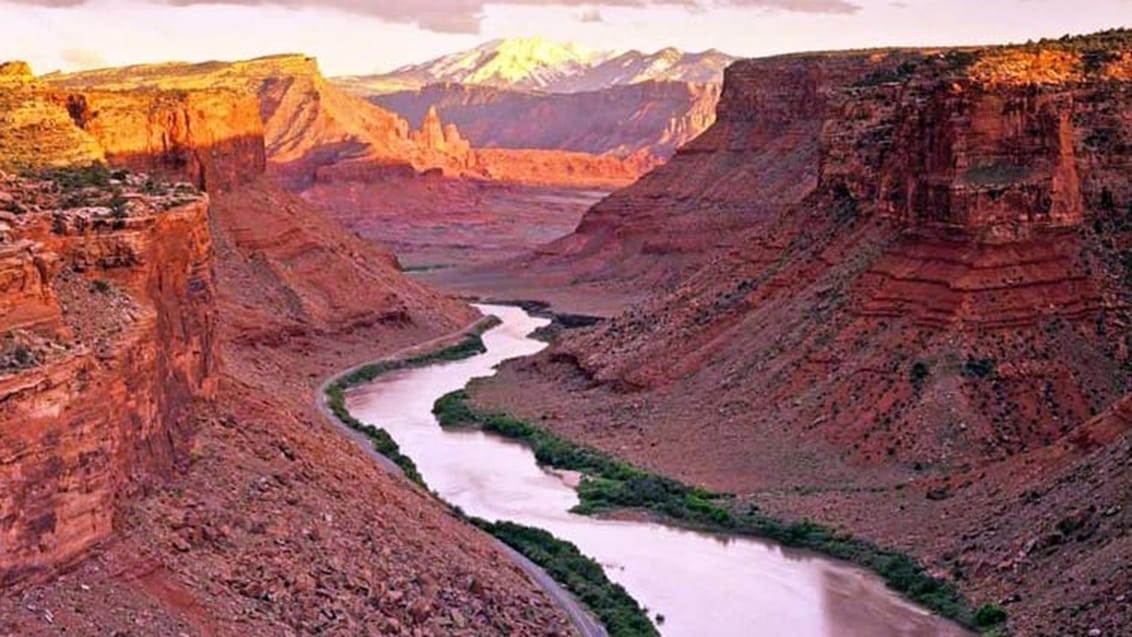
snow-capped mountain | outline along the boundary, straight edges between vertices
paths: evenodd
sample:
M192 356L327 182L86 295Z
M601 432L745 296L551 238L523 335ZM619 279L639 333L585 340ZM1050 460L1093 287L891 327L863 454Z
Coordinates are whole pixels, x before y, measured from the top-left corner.
M723 69L736 58L713 50L700 53L686 53L671 47L651 54L634 51L623 53L592 51L576 45L557 43L537 38L520 38L489 42L470 50L452 54L423 63L408 66L380 75L339 78L341 83L359 93L377 94L416 89L433 84L458 84L550 93L568 93L595 90L656 80L701 83L721 83Z
M635 50L609 58L581 74L566 78L556 84L554 92L575 92L599 90L613 86L629 85L649 81L669 81L705 84L722 82L723 73L727 66L737 59L714 49L700 53L688 53L669 47L652 54L647 54Z
M586 72L610 57L609 53L593 51L571 44L559 44L536 37L491 41L470 50L447 55L424 63L403 67L387 74L364 78L404 88L413 88L436 83L451 83L512 88L524 90L547 91L558 83Z

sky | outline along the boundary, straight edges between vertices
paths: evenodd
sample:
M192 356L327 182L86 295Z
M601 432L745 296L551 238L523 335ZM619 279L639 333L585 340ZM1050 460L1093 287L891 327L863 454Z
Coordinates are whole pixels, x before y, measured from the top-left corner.
M1016 42L1132 25L1132 0L439 0L0 0L0 60L28 60L37 73L166 61L234 60L293 51L315 56L327 76L382 72L468 48L492 39L523 36L574 42L597 50L656 50L670 45L693 52L713 47L738 56L754 57L787 52L904 45L919 46Z

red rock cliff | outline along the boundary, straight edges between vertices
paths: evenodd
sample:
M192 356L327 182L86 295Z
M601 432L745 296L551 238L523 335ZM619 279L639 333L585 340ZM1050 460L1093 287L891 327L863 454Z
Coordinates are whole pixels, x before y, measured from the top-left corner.
M211 394L217 365L207 199L186 194L160 200L140 193L128 196L128 213L115 213L105 208L70 208L56 197L45 199L39 190L52 182L7 181L0 188L26 210L8 217L0 248L0 333L7 334L0 360L0 575L0 585L43 574L76 558L111 534L116 501L169 472L186 450L192 400Z
M575 234L516 264L510 274L565 286L565 299L593 290L618 296L625 311L589 330L567 337L537 359L509 366L494 392L522 415L692 482L741 493L761 493L757 502L794 518L808 517L910 549L984 599L1020 599L1009 606L1012 628L1020 634L1106 633L1128 624L1129 607L1111 593L1128 577L1121 557L1129 552L1123 503L1131 480L1128 405L1132 359L1132 164L1132 87L1127 74L1132 35L1126 32L985 51L893 52L792 56L736 63L729 69L716 124L666 165L594 207ZM1076 528L1075 514L1090 519L1084 537L1057 530Z
M599 286L628 300L649 299L596 333L565 346L590 375L630 389L692 383L729 369L737 386L752 382L766 400L759 421L821 422L811 430L873 462L885 461L860 441L884 439L888 457L939 463L944 458L987 457L1046 445L1121 397L1124 386L1109 381L1129 364L1129 220L1132 199L1125 148L1132 137L1132 93L1127 82L1115 78L1127 54L1120 52L1092 64L1077 51L1031 53L997 49L978 53L957 51L795 56L740 62L729 69L716 124L666 165L590 210L577 232L516 265L525 275L573 286ZM922 377L909 385L913 359L901 364L891 353L910 346ZM936 437L957 421L964 425L942 449ZM942 398L957 390L965 397L959 401Z
M218 368L208 200L197 189L205 186L219 194L259 177L264 169L263 128L256 100L228 91L77 91L28 79L0 84L0 136L9 136L2 163L22 168L81 164L101 159L146 174L112 173L104 168L63 168L29 179L3 177L0 190L0 270L0 384L0 545L0 583L46 574L110 536L117 501L170 474L187 449L192 402L212 395ZM174 187L163 183L164 178L196 185Z
M257 100L228 91L159 92L155 91L90 91L66 96L66 107L78 126L97 140L111 164L162 176L188 180L199 188L218 193L228 191L261 175L266 167L263 126Z

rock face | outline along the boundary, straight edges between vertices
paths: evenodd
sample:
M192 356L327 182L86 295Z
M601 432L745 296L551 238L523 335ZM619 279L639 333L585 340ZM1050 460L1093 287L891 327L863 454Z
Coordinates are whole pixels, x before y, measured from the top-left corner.
M0 169L17 170L31 166L85 164L104 159L104 152L94 139L76 127L58 93L50 90L41 83L34 81L25 62L5 63L6 73L0 75L0 148L4 149L0 159Z
M17 344L33 364L0 370L0 483L4 486L0 500L0 585L43 574L71 561L110 535L117 502L170 472L186 452L192 400L214 392L217 357L207 200L199 195L140 211L150 197L139 194L128 217L92 216L55 207L18 214L0 248L0 298L0 333L29 335L39 347ZM14 201L25 201L26 183L8 181Z
M67 96L67 109L79 127L97 140L111 164L162 176L188 180L199 188L218 193L228 191L261 175L266 167L263 124L260 118L258 102L252 96L238 96L229 91L206 91L150 93L132 93L101 91ZM138 122L139 112L147 116Z
M41 157L52 166L80 156L80 166L42 170L35 179L0 174L0 632L12 634L142 632L161 634L384 633L567 634L567 620L487 536L456 518L430 496L380 468L355 441L330 428L311 403L319 380L353 365L466 327L479 313L406 278L394 257L337 225L262 173L265 150L257 96L225 88L161 90L160 70L137 78L154 85L143 91L20 83L16 98L0 87L0 102L51 123L18 130L2 156L34 157L36 147L54 151ZM207 197L189 183L167 184L157 176L87 164L101 156L211 188ZM64 143L69 137L95 149L85 156Z
M716 124L664 166L592 208L575 233L510 266L509 275L565 288L562 299L600 293L615 297L624 312L498 380L526 383L522 395L547 395L539 405L513 406L581 438L601 430L601 444L691 480L739 492L907 487L913 495L788 497L776 506L790 515L816 516L919 551L944 572L960 572L968 588L1000 600L1010 588L1027 600L1011 612L1021 633L1079 633L1128 607L1110 604L1105 582L1128 581L1128 572L1105 561L1127 549L1116 513L1072 550L1035 555L1023 492L1053 493L1040 510L1110 510L1115 491L1093 490L1098 473L1118 490L1132 481L1123 453L1128 443L1127 397L1132 366L1132 187L1127 179L1132 131L1132 84L1123 78L1131 44L1126 33L1007 49L788 56L736 63L729 69ZM997 540L985 544L956 540L955 528L976 529L994 525ZM891 512L893 520L862 514L858 506ZM569 401L551 388L562 383L574 391ZM946 512L930 503L954 497ZM1068 609L1088 607L1088 619Z
M514 168L530 158L522 153L490 153L481 157L450 123L446 125L435 111L423 118L421 130L413 130L406 120L332 85L323 78L314 59L299 55L284 55L231 63L177 64L150 65L46 77L51 86L84 94L70 105L85 127L110 140L117 159L144 148L157 152L138 154L143 158L159 157L162 164L205 164L223 157L240 158L218 171L222 189L248 177L240 168L254 175L266 158L269 171L298 193L311 187L315 180L380 181L438 170L453 178L489 179L497 173L517 180L533 174L534 183L576 184L582 186L630 183L641 171L642 162L576 154L538 162L544 169L531 172ZM166 94L161 104L154 105L158 122L172 118L173 137L167 140L159 136L160 124L138 140L116 138L115 113L131 113L129 104L113 105L123 91L136 89L188 91L180 103ZM181 126L216 106L230 109L221 120L242 134L224 137L231 148L218 148L208 139L190 139L193 128ZM248 100L257 102L267 157L257 156L254 107ZM185 148L206 148L187 157ZM232 101L233 91L245 97Z
M423 147L441 153L448 153L464 157L468 156L470 149L470 144L461 138L459 131L453 124L443 125L435 108L430 108L423 120L420 131L412 131L410 138Z
M415 122L431 109L438 109L443 117L455 123L475 147L483 148L546 149L620 156L642 154L666 160L679 148L709 128L714 121L721 85L650 81L624 86L616 86L587 92L560 94L526 93L517 90L452 84L437 84L418 89L368 97L373 102Z

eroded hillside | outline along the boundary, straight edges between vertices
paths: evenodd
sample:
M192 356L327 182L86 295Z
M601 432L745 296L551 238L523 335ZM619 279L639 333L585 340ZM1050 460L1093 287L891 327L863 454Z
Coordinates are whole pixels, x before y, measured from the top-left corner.
M457 520L431 497L379 468L357 445L329 426L311 404L317 383L339 369L466 326L477 313L403 277L394 257L342 229L264 174L265 143L257 96L234 88L118 90L82 90L38 83L20 65L0 87L6 171L0 179L0 434L0 632L24 635L68 633L247 634L378 631L385 634L551 630L569 632L565 619L490 540ZM127 169L88 163L105 158Z
M547 285L561 308L593 307L595 297L622 311L597 327L564 339L534 362L518 363L480 389L478 397L655 468L716 488L739 492L781 515L813 518L913 551L972 592L1004 602L1020 634L1113 633L1129 621L1127 552L1129 472L1127 407L1132 357L1128 327L1132 318L1132 187L1127 179L1132 128L1131 40L1124 31L1070 40L977 51L908 51L792 56L740 62L729 69L716 124L666 165L591 209L576 233L504 268L525 294ZM498 294L499 271L487 266L470 286Z

